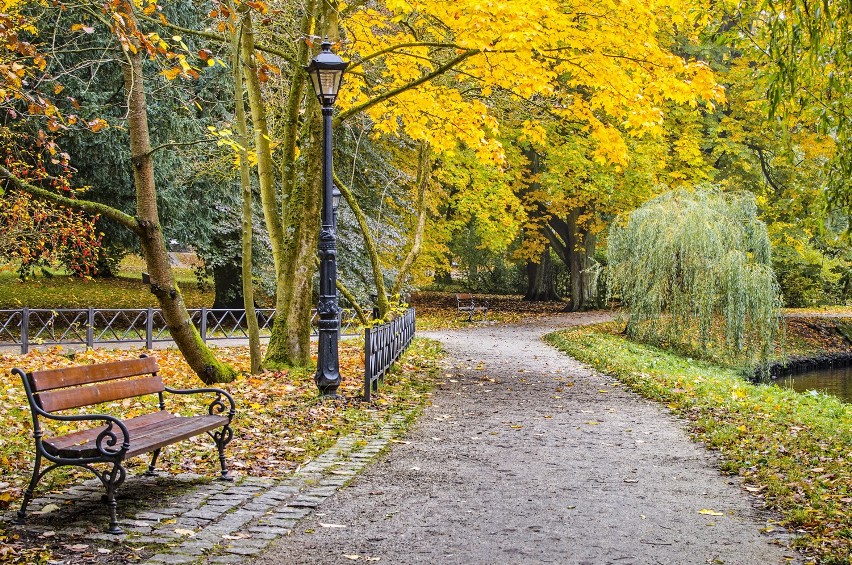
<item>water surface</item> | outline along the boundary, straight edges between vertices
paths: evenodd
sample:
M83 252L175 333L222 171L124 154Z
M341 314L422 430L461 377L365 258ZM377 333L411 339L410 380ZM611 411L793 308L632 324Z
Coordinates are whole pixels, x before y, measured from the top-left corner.
M831 368L814 370L781 378L776 381L779 385L794 389L798 392L806 392L810 390L815 390L836 396L845 402L852 403L852 366L842 368Z

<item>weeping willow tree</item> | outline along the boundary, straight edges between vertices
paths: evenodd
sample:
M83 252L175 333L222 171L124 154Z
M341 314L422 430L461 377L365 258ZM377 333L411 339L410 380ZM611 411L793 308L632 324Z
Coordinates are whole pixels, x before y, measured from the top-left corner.
M778 328L781 303L780 291L771 266L770 244L765 224L756 218L757 209L753 193L723 193L713 188L701 188L694 191L680 190L669 192L651 200L612 227L608 246L610 293L621 298L629 313L627 332L631 337L648 341L687 345L697 337L703 350L712 345L737 354L757 354L766 359L773 346Z

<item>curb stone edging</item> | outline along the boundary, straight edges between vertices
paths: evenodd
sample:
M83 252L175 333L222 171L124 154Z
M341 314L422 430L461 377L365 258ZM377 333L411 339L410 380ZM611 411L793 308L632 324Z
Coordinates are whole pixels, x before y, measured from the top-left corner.
M339 438L333 446L285 479L242 477L236 484L216 481L193 486L204 476L191 474L178 475L170 478L189 485L189 490L181 495L164 499L162 507L148 508L118 521L126 533L118 536L102 532L86 533L92 521L74 520L63 527L38 524L11 527L38 533L54 530L56 535L86 535L87 539L101 541L120 541L133 546L156 545L156 553L140 563L155 565L209 563L235 564L261 553L281 536L289 534L299 520L309 515L326 499L353 480L397 436L408 418L419 409L414 409L391 416L374 435L363 437L357 431ZM101 483L96 479L90 479L63 492L34 499L29 507L35 513L49 505L85 498L94 513L104 506L100 502ZM141 489L157 480L134 475L133 482ZM8 510L2 518L11 523L16 512Z

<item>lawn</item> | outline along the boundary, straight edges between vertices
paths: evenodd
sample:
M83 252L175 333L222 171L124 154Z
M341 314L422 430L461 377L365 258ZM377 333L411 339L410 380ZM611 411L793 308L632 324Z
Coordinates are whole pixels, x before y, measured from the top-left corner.
M139 256L128 256L123 260L117 277L105 279L86 279L67 275L60 272L51 276L41 274L31 277L26 281L19 280L16 266L9 264L0 266L0 309L34 308L135 308L158 307L157 300L146 285L142 283L141 275L145 264ZM199 288L198 281L191 267L173 268L188 308L210 307L213 302L214 294L208 280L204 289Z

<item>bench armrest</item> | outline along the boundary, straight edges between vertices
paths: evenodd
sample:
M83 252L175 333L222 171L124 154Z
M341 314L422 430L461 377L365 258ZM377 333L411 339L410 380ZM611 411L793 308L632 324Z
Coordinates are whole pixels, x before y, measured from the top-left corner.
M75 422L98 421L103 422L107 425L98 435L96 439L96 447L101 454L107 457L123 459L123 454L130 448L130 434L124 423L116 417L104 414L59 415L46 412L36 406L35 409L39 416L56 421Z
M164 387L165 392L184 395L187 394L210 393L216 394L216 398L208 405L208 413L212 415L220 415L227 412L228 420L229 424L232 421L236 411L234 398L228 392L222 389L216 388L180 389L175 389L168 387ZM225 401L226 400L230 406L226 406Z

